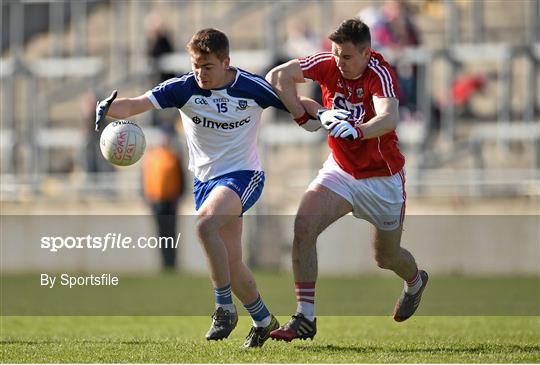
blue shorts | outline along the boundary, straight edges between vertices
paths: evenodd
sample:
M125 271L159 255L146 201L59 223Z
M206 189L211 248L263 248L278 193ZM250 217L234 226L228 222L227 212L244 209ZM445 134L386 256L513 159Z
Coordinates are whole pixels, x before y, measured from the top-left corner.
M241 201L242 207L242 214L254 205L261 195L264 186L265 176L263 171L241 170L225 174L203 182L194 177L194 197L196 210L199 210L213 189L218 186L225 186L237 193Z

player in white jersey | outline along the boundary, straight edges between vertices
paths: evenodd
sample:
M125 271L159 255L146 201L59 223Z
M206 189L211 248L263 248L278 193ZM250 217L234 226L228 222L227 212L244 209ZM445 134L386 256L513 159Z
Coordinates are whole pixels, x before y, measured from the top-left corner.
M116 92L98 104L96 114L96 129L98 130L106 115L123 119L156 108L178 107L181 115L190 155L189 169L194 173L194 192L198 219L196 229L206 256L216 301L216 309L211 327L205 337L209 340L219 340L228 337L237 324L238 316L232 300L231 290L245 306L253 320L253 326L245 341L244 347L259 347L268 339L271 331L279 327L279 323L270 313L258 293L253 275L242 261L241 241L242 225L242 214L254 204L261 194L264 183L264 173L261 168L256 146L262 110L270 106L286 110L268 82L261 77L230 66L228 37L216 29L203 29L195 34L187 46L191 59L193 71L182 76L165 81L139 97L116 99Z

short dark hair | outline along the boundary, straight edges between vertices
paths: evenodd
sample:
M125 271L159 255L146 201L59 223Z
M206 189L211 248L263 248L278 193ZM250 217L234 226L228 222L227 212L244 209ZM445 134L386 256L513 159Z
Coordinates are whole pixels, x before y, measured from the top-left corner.
M328 38L333 42L338 44L342 44L347 42L351 42L359 49L367 44L368 46L371 45L371 39L369 27L362 21L358 17L349 19L342 22L339 26Z
M222 32L216 29L210 28L199 30L192 38L185 48L192 54L200 54L205 55L214 54L221 60L222 60L229 56L229 41L226 35Z

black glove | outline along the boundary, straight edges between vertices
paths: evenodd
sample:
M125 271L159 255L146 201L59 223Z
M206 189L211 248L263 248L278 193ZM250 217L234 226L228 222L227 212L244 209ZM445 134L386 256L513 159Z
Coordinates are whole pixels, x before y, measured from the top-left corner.
M108 98L104 100L100 101L97 102L96 108L95 131L99 131L100 128L105 119L105 118L112 103L117 96L117 90L114 90Z

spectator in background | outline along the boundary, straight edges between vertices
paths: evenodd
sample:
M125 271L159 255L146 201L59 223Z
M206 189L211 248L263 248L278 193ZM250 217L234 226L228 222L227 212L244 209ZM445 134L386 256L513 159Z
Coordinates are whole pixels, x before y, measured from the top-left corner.
M413 20L412 13L409 4L404 0L389 0L384 5L382 13L382 22L381 26L377 28L375 36L378 38L379 44L383 47L387 47L395 49L399 49L406 46L416 46L420 44L419 34L416 26Z
M321 50L322 43L320 38L312 29L309 23L305 22L298 22L291 27L287 33L287 38L284 45L284 49L289 59L302 57L303 55L315 53Z
M381 9L372 5L371 5L361 10L358 14L358 17L369 27L371 31L372 43L372 48L376 50L381 48L379 42L382 37L378 34L385 31L382 29L378 29L384 27L384 18L383 13Z
M161 18L156 13L151 13L146 19L146 27L148 42L147 55L151 63L152 74L155 79L151 82L157 84L175 76L174 74L168 73L160 70L158 65L159 59L163 56L174 52L170 36Z
M469 117L473 116L472 109L470 104L473 96L483 91L487 81L485 75L478 73L469 73L457 77L452 86L452 99L459 112L463 115Z
M146 151L143 163L143 185L145 200L150 206L156 222L159 237L171 237L176 241L176 229L177 217L176 217L178 202L184 192L185 182L185 177L181 161L178 153L173 147L173 142L175 135L174 130L164 127L160 129L158 145ZM176 251L174 247L161 247L162 260L163 268L167 270L176 268Z
M399 54L404 47L415 47L421 44L418 30L413 20L412 12L408 3L404 0L390 0L386 2L381 11L374 9L370 9L364 10L359 13L359 17L366 17L372 30L372 38L375 49L380 48L389 49L393 51L396 56L392 66L396 70L398 78L400 106L406 107L409 112L415 112L417 103L417 66L399 57Z
M174 53L173 43L169 33L161 17L155 13L150 13L145 20L145 26L148 40L147 49L147 54L150 64L151 71L150 78L150 84L155 85L175 77L175 74L161 70L159 63L162 56L169 54ZM151 113L152 126L164 124L173 128L175 119L171 113L164 112L158 113L155 109Z
M427 134L423 143L422 149L425 151L431 148L434 144L442 125L443 114L444 110L452 103L458 116L477 119L479 117L474 114L471 107L471 103L475 96L479 94L485 90L487 82L496 77L493 75L478 73L466 73L456 78L453 83L450 92L450 99L444 94L434 98L431 104L431 113L430 124L427 130Z

